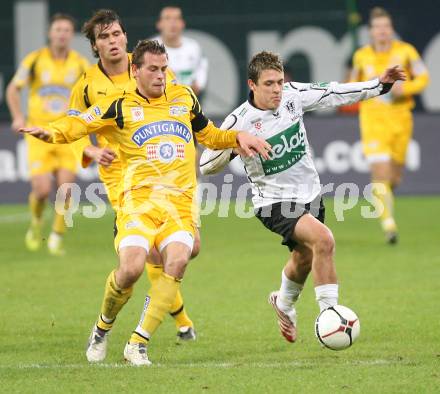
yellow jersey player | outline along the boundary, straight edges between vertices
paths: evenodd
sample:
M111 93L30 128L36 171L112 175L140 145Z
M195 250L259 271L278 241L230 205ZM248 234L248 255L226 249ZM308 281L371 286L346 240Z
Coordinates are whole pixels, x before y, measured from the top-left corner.
M369 24L371 39L371 44L357 50L354 55L352 80L364 81L379 75L387 68L393 65L399 65L406 71L407 81L396 83L388 94L360 103L360 126L363 149L369 163L373 185L373 193L377 208L382 213L380 217L382 227L388 243L393 244L397 243L397 228L394 217L393 189L400 184L408 145L412 135L413 126L412 111L415 105L413 95L420 93L427 85L429 81L428 72L415 48L406 42L394 39L394 33L391 15L382 8L376 7L371 11Z
M87 60L75 51L69 48L74 34L74 19L68 15L56 14L51 21L48 34L49 45L33 52L25 57L12 80L8 85L6 94L8 106L12 117L12 128L16 131L25 125L46 125L64 115L67 109L70 92L75 83L89 65ZM25 239L28 249L33 251L39 249L43 239L41 234L42 218L45 203L51 191L52 175L55 175L61 201L65 203L70 190L63 184L74 182L77 166L77 162L70 146L51 146L43 143L34 138L26 137L31 185L29 200L31 212L31 224ZM64 216L55 213L52 231L48 240L49 252L55 255L63 254L62 237L65 231ZM28 116L26 121L20 107L20 89L29 86Z
M119 255L119 267L108 276L100 316L93 329L89 346L95 345L96 361L105 359L108 333L118 313L131 296L134 284L142 274L150 247L156 246L163 259L164 271L149 291L139 323L125 347L124 358L134 365L151 365L147 353L147 344L170 309L174 301L190 257L194 239L195 219L193 209L196 186L195 160L196 152L193 139L211 148L240 147L245 155L259 154L265 159L269 158L270 145L262 139L245 132L225 131L216 128L204 115L197 99L190 88L181 85L169 86L165 90L165 81L168 62L165 47L154 40L143 40L138 43L133 52L132 69L137 85L136 91L99 100L91 109L77 116L66 117L54 123L46 130L39 128L25 128L21 131L53 143L70 143L92 132L102 133L107 139L118 144L123 174L120 190L115 247Z
M85 111L99 100L110 95L136 90L136 82L131 71L131 54L127 54L127 38L125 29L118 15L113 10L99 10L85 23L82 30L90 42L94 55L98 57L98 63L90 67L72 89L68 114L75 115ZM93 145L88 136L72 144L76 155L84 167L88 166L93 159L98 163L99 176L105 187L109 201L113 209L117 212L118 206L119 185L121 178L122 169L120 159L115 155L118 150L118 145L110 142L101 134L96 134L97 146ZM192 340L196 339L194 324L187 314L180 290L177 295L170 312L175 321L178 331L177 336L178 340ZM158 279L163 271L160 256L155 249L152 249L146 266L149 279L151 283ZM175 77L171 70L167 69L166 83L174 83ZM197 256L199 249L199 241L192 253L192 257ZM196 239L200 238L196 234Z

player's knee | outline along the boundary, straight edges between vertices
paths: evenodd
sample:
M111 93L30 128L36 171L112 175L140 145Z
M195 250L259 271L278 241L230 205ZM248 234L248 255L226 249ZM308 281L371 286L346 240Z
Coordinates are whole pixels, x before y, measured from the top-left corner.
M128 265L122 265L118 270L118 276L119 280L118 283L122 288L126 288L132 286L138 279L142 274L144 268L139 265L135 264L130 265L126 264Z
M331 256L334 254L335 246L335 241L333 235L330 230L326 231L323 231L315 243L314 247L314 251L317 255L326 256Z
M189 262L188 258L185 256L175 256L173 257L168 259L166 263L166 272L170 275L176 277L182 277Z
M40 185L33 185L32 193L37 200L45 200L49 197L51 190L50 185L42 184Z
M146 256L146 252L142 249L138 247L139 252L137 251L128 251L124 250L130 248L123 248L120 252L120 263L119 267L117 271L118 283L122 288L126 288L132 286L138 279L143 273L145 266Z

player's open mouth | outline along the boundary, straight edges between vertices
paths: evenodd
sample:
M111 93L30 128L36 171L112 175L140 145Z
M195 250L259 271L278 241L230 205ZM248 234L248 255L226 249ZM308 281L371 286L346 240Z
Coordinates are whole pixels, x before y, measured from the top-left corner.
M119 48L115 47L114 47L110 49L110 53L113 54L117 54L119 52Z

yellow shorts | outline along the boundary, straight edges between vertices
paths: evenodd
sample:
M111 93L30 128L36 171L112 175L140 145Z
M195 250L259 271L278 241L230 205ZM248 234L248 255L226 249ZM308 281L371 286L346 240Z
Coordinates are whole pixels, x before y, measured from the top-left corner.
M71 147L67 144L51 144L41 141L36 138L29 135L25 135L27 146L27 151L29 171L31 176L52 173L60 169L70 170L72 173L76 173L78 168L78 163Z
M370 163L392 160L403 165L405 161L407 149L412 136L413 126L413 119L410 110L400 110L402 111L383 112L363 114L361 112L360 120L361 136L364 153Z
M158 198L159 199L151 198L151 194L145 194L144 198L137 193L136 198L132 197L123 196L120 201L120 205L117 215L115 230L115 248L117 252L123 247L132 246L137 246L142 247L148 251L154 246L160 253L170 242L180 242L185 244L192 250L194 242L195 226L192 200L181 197L180 199L170 197L166 199Z
M114 210L117 211L119 204L119 198L120 188L119 186L122 172L121 165L119 161L114 161L110 166L106 167L100 165L98 170L100 179L104 184L109 202Z

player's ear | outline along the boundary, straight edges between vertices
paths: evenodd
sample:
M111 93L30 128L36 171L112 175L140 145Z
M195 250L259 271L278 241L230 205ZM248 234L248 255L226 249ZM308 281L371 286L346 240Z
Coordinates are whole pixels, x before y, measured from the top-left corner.
M136 78L138 75L138 67L134 64L132 62L131 67L132 75Z
M247 82L249 87L249 88L251 91L255 91L256 87L256 86L255 82L250 79L249 78Z

